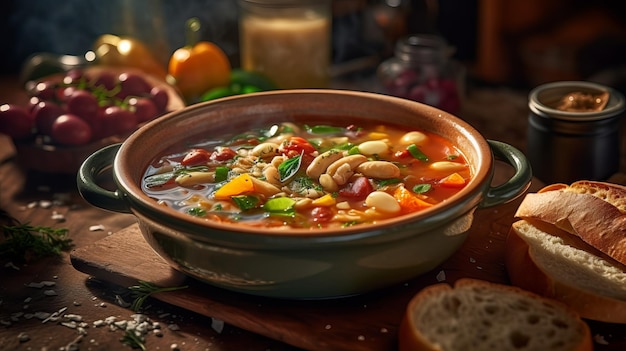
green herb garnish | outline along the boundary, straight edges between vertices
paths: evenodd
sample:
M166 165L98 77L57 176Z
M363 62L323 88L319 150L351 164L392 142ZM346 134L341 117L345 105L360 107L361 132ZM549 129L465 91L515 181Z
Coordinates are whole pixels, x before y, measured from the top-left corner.
M152 295L152 294L180 290L187 288L189 286L171 287L160 287L152 283L140 280L137 285L128 287L130 288L127 289L131 290L134 300L131 305L131 309L134 311L139 311L146 299Z
M150 188L164 185L165 184L179 175L188 173L193 172L204 172L208 171L208 166L193 166L191 167L178 167L171 171L147 176L144 180L146 187Z
M340 127L331 126L325 125L321 125L311 126L305 125L304 127L308 133L313 134L332 134L343 133L345 129Z
M72 240L67 237L68 229L64 228L55 228L44 226L33 226L29 224L18 224L8 226L4 224L1 228L2 232L5 238L4 242L0 243L0 258L22 262L26 261L28 256L33 256L37 258L48 256L57 256L63 251L68 250L73 247Z
M293 157L283 162L278 166L279 178L280 182L285 182L296 174L299 170L301 166L302 157L304 150L300 155Z
M129 346L134 349L138 348L145 351L146 349L145 343L145 339L142 337L136 334L134 330L128 328L125 332L124 336L121 338L121 342Z
M202 217L206 216L206 210L200 207L192 207L187 210L187 213L193 216L200 217Z
M406 147L409 152L415 159L426 162L430 160L429 159L428 156L423 153L415 144L410 144L410 145Z
M390 178L392 179L387 179L381 180L377 182L377 186L380 188L388 185L397 184L401 182L401 179L397 178Z
M256 197L251 195L240 195L238 196L232 196L231 198L236 205L243 211L246 211L257 207L259 203L259 198Z
M430 184L425 183L423 184L418 184L413 187L412 190L415 193L422 194L428 192L432 187L432 185Z

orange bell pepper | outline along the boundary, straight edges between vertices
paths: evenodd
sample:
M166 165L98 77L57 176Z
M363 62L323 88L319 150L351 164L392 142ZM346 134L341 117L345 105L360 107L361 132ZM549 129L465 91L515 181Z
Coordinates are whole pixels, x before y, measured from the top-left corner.
M213 43L205 41L197 41L198 33L200 26L197 18L193 18L187 21L187 45L176 50L170 58L168 69L170 83L173 83L179 90L188 103L193 103L197 101L201 95L211 89L222 86L228 85L230 81L231 64L228 58L221 48Z
M440 181L441 186L459 188L464 186L466 182L464 178L459 174L455 172L444 178Z
M433 204L425 201L421 199L417 196L412 193L403 186L398 186L395 190L393 194L394 197L401 207L402 213L410 213L418 211L433 206Z

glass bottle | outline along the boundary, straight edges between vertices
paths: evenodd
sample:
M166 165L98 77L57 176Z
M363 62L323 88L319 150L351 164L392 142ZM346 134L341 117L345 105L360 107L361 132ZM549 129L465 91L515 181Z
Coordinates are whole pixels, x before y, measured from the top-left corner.
M331 11L330 0L240 0L240 17L239 21L241 64L243 69L264 74L282 89L305 88L324 88L329 86L329 71L331 56Z
M436 107L451 113L457 113L461 105L461 94L463 82L463 70L459 64L450 59L452 51L445 40L440 36L428 34L414 34L400 39L396 44L393 57L381 63L378 68L377 74L385 93L392 95L417 101Z

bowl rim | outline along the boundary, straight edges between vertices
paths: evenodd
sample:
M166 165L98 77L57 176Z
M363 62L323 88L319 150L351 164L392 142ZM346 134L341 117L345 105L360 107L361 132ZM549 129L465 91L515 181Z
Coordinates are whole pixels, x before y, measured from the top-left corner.
M469 123L449 113L428 105L409 100L376 93L329 89L294 89L262 92L228 97L192 105L180 110L172 112L143 126L128 137L122 144L115 157L113 164L113 177L119 189L123 190L125 198L130 201L132 211L150 217L149 213L169 217L168 226L174 222L181 228L186 229L192 228L213 231L219 231L233 235L263 236L269 238L309 238L318 241L349 241L357 237L370 237L387 233L389 225L398 226L414 225L418 221L421 228L431 228L447 219L451 222L457 217L449 218L443 214L460 207L464 210L459 216L478 206L482 197L477 195L490 185L493 174L493 156L487 140ZM444 117L472 144L480 158L480 164L475 166L471 180L463 189L444 202L430 208L414 213L379 221L375 223L341 228L294 228L288 227L283 229L236 225L229 223L222 223L190 216L170 208L158 205L156 201L143 192L137 179L133 179L128 172L124 172L125 164L129 164L135 143L139 143L143 135L159 124L179 118L184 115L229 101L252 101L266 99L278 96L292 96L295 95L306 95L323 96L328 95L375 99L388 104L398 104L406 108L419 108L428 113ZM142 160L142 175L149 160ZM163 219L154 217L157 222Z

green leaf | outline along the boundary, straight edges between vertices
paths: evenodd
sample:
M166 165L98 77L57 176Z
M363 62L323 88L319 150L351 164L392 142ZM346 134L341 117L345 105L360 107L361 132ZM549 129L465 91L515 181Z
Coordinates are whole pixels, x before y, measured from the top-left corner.
M378 187L382 187L393 184L397 184L401 182L401 179L397 178L390 178L392 179L387 179L378 181L377 183Z
M410 145L406 147L409 152L415 159L426 162L430 160L429 159L428 156L423 153L415 144L410 144Z
M240 195L238 196L232 196L231 198L236 205L243 211L246 211L257 207L259 203L260 200L256 197L251 195Z
M294 207L296 202L292 199L287 197L278 197L270 199L263 205L263 209L271 214L275 215L279 215L292 216L295 214L295 209Z
M278 167L279 177L280 182L285 182L296 174L299 170L301 166L302 156L303 152L299 155L289 159L281 163Z
M148 297L155 293L168 292L177 290L181 290L187 288L187 286L171 287L161 287L149 282L145 281L139 280L137 285L128 287L129 290L131 290L134 300L130 307L134 311L138 311Z
M307 132L311 134L335 134L342 133L346 130L344 128L332 126L325 125L321 125L311 126L306 125L304 126Z
M194 207L187 210L187 213L193 216L199 217L203 217L207 214L206 210L200 207Z
M430 184L425 183L423 184L418 184L416 185L412 188L413 192L420 194L422 194L428 192L432 187L432 185Z
M360 154L360 152L358 146L359 145L357 145L350 147L348 151L348 155L355 155Z

